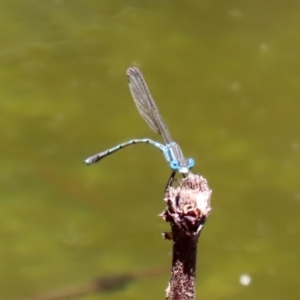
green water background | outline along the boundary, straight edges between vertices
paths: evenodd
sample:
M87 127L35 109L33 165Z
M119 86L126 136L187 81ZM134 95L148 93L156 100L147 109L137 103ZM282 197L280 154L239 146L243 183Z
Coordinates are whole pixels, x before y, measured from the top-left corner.
M212 212L200 240L197 269L197 294L199 299L299 299L300 207L300 1L272 1L225 1L191 0L183 1L143 0L70 1L2 0L0 4L0 163L0 299L17 299L84 284L97 277L171 265L171 244L161 238L160 233L168 230L168 225L156 216L164 209L163 190L170 171L161 153L147 144L130 147L88 168L83 163L83 158L131 138L149 137L156 140L161 139L148 128L137 112L129 93L125 71L132 64L140 67L172 135L181 146L185 155L196 160L195 171L206 177L212 190ZM132 283L125 290L107 295L92 295L81 299L162 299L170 275L167 271L162 275ZM251 277L250 286L242 286L238 280L244 273Z

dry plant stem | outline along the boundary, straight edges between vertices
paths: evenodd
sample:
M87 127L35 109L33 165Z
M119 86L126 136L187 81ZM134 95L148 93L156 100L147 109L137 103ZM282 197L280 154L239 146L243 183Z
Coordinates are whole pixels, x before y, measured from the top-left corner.
M178 187L169 187L166 193L165 202L167 203L167 207L161 215L165 221L170 222L172 233L165 233L164 238L173 240L173 248L172 275L166 293L166 298L173 300L190 300L195 299L195 287L196 265L197 245L199 237L207 217L210 211L210 201L211 191L208 186L206 179L199 175L189 173L187 177L180 182Z

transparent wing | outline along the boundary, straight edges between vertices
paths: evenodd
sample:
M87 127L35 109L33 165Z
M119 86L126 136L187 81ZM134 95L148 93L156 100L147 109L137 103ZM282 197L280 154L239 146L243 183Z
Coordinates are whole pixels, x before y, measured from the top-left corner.
M145 81L142 74L138 68L134 67L130 67L127 71L127 74L129 83L129 87L134 101L137 107L139 112L151 129L162 136L166 144L171 143L172 139L160 115L156 105L152 97Z

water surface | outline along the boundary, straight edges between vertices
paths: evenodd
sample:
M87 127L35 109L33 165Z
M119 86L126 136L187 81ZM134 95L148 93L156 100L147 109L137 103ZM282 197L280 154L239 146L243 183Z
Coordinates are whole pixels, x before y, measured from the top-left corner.
M1 1L0 90L1 103L0 152L1 165L0 288L1 299L19 299L83 284L97 277L170 265L171 244L161 239L160 233L169 229L157 216L163 209L163 190L170 171L160 152L148 145L138 145L124 150L91 167L86 167L82 162L87 156L132 138L149 137L156 140L161 139L148 128L137 112L129 92L125 71L130 65L137 65L142 71L172 136L180 144L185 155L196 159L195 171L206 177L213 191L212 202L213 210L199 242L197 293L201 299L296 299L299 295L298 278L299 262L300 158L299 116L300 106L299 70L300 66L300 4L296 1L79 1ZM163 298L169 275L167 271L160 276L132 283L125 290L106 296L115 299L144 299ZM239 279L244 273L251 277L251 283L247 287L240 284ZM98 299L99 296L90 296L85 299Z

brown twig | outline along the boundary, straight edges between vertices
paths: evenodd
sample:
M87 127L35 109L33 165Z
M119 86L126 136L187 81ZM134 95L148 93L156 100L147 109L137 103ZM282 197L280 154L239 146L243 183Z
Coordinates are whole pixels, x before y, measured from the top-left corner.
M189 173L187 177L180 182L178 187L169 187L167 190L165 200L167 207L161 215L164 220L170 223L172 231L171 233L164 233L164 238L173 240L173 250L172 275L166 293L166 298L172 300L195 300L195 294L196 259L197 251L197 243L207 217L211 209L210 202L211 191L208 186L206 179L199 175Z
M156 276L165 272L167 268L158 268L156 269L146 270L138 272L112 276L108 277L97 278L90 283L85 285L62 290L42 294L34 297L28 298L25 300L58 300L73 299L81 296L85 296L89 294L98 293L112 292L118 290L124 289L127 285L133 281L140 279L149 277Z

